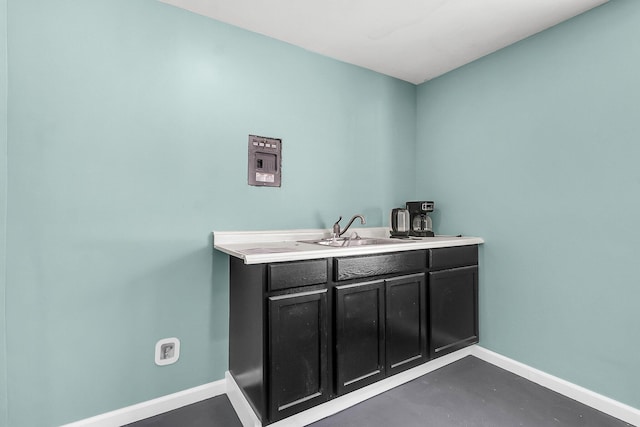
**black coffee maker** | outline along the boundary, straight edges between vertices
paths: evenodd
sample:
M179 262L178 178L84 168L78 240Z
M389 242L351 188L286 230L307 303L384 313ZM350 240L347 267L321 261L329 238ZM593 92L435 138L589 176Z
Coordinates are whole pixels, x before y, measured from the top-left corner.
M406 207L409 212L410 218L410 230L409 232L410 236L421 237L433 237L434 233L432 229L432 221L428 214L433 211L435 205L433 201L414 201L406 203Z

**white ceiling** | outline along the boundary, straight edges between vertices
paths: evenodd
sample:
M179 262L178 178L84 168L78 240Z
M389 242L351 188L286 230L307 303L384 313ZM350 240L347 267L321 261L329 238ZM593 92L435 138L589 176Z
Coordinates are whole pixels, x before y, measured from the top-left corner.
M160 0L160 1L301 47L307 50L417 84L424 82L575 16L609 0L283 0Z

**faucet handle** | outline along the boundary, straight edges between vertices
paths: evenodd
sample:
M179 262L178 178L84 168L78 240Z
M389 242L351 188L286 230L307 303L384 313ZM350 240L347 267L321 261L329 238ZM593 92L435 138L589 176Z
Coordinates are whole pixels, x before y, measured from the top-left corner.
M337 236L341 235L340 234L340 227L339 222L341 221L342 217L341 215L338 220L334 223L333 228L333 233Z

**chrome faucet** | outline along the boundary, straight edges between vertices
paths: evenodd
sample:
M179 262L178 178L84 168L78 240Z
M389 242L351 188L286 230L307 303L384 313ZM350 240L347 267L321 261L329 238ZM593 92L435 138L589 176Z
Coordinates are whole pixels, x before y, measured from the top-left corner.
M357 214L359 215L354 215L350 220L346 227L341 232L341 228L339 224L342 218L342 216L339 217L338 221L335 222L333 226L333 236L337 238L338 237L342 236L350 227L356 218L360 218L361 222L362 225L366 224L366 221L363 215Z

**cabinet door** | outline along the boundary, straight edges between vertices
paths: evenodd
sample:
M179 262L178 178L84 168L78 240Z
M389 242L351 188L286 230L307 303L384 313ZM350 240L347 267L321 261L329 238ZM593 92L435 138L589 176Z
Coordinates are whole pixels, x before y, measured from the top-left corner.
M335 309L336 323L336 380L337 394L343 394L372 383L385 377L384 346L384 280L335 287L336 303Z
M386 320L385 329L386 351L386 370L388 376L422 363L427 360L426 307L426 284L425 275L423 273L391 279L386 280Z
M268 371L270 420L275 421L309 408L327 400L328 395L327 384L327 324L326 289L324 290L272 297L269 298L269 373Z
M430 356L434 358L462 348L471 344L478 342L478 319L477 306L478 284L478 266L470 266L434 272L429 273Z

